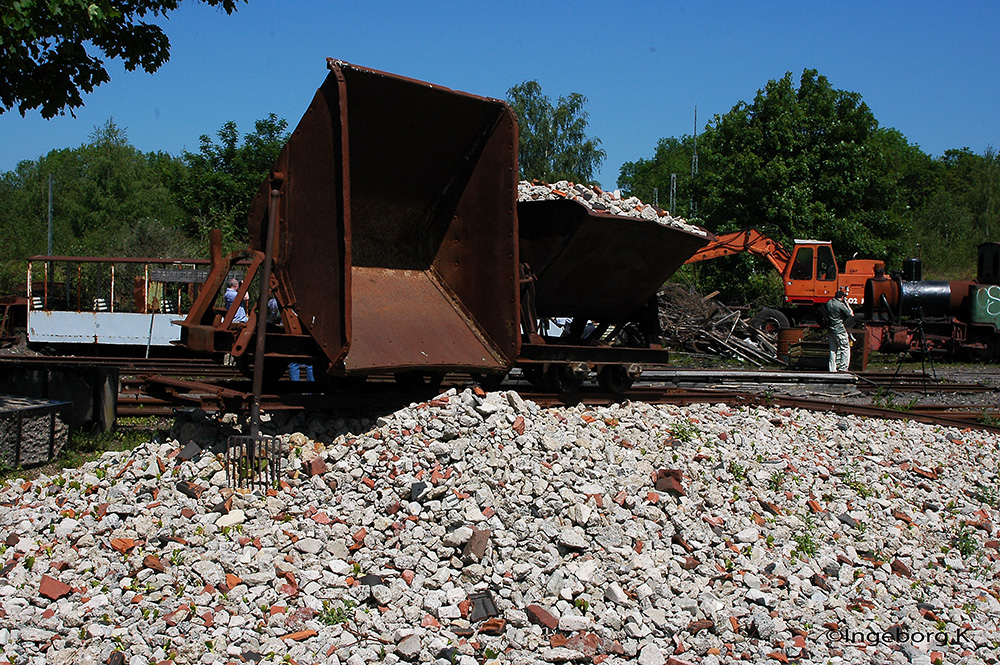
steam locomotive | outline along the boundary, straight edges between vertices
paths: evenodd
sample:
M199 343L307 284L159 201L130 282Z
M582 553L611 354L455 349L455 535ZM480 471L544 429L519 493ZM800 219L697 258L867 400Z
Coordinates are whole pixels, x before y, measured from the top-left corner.
M931 355L969 360L975 362L988 362L1000 359L1000 242L989 242L978 246L977 277L976 281L923 281L921 259L907 259L899 273L889 276L877 275L866 283L864 318L868 349L884 352L907 352L916 357Z

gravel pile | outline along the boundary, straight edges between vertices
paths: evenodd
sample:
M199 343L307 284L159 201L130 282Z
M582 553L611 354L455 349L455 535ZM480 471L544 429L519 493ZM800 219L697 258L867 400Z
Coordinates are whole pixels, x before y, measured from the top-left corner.
M605 192L597 186L588 186L563 180L552 184L520 181L518 187L518 202L541 200L569 199L579 202L592 210L618 215L639 218L680 229L703 236L709 235L703 228L688 223L680 217L673 217L668 212L650 204L646 204L634 196L623 199L619 191Z
M224 436L208 421L177 422L170 436L52 477L7 482L1 490L0 648L15 663L361 663L624 663L814 662L818 663L997 662L1000 612L996 576L997 438L977 432L775 409L628 404L597 408L544 409L512 392L487 393L453 391L369 421L316 413L268 423L289 449L282 488L262 494L231 492L216 448Z

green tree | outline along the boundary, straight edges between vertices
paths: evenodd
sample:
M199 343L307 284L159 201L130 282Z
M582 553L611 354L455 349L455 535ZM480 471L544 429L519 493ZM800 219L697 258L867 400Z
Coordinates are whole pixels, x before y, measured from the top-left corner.
M31 255L47 253L48 177L52 175L54 182L53 211L54 253L64 255L101 256L148 256L176 258L190 256L198 249L183 233L184 212L162 180L163 163L173 159L161 153L144 154L129 144L125 130L110 120L102 127L96 128L87 143L77 148L53 150L37 161L26 160L0 178L0 205L5 211L5 223L0 226L0 256L5 262L7 276L22 282L24 260Z
M690 203L693 195L692 156L694 149L694 137L686 135L679 138L662 138L658 143L654 156L650 159L641 159L623 164L618 177L618 185L626 196L635 196L647 202L653 202L655 190L660 208L669 208L669 198L671 175L676 175L677 190L676 197L676 210L670 210L671 214L682 216L690 216ZM689 211L685 215L682 211Z
M699 175L688 181L691 147L689 138L661 141L654 159L623 165L619 184L633 191L669 188L669 172L678 172L679 201L686 200L680 192L689 189L698 211L696 222L717 233L752 227L763 229L784 244L803 236L831 240L842 261L854 254L893 262L902 257L907 230L908 206L918 205L934 175L930 159L894 130L880 129L873 113L857 93L835 89L817 70L805 69L796 88L790 72L759 90L751 103L739 102L728 113L714 118L699 137ZM705 288L721 291L731 299L746 302L780 293L780 285L763 262L742 256L703 263L697 270Z
M508 89L507 99L517 116L519 124L519 169L521 178L552 182L563 180L586 183L592 182L606 155L599 138L586 136L589 114L583 109L587 98L578 93L572 93L567 97L560 96L556 105L543 94L539 83L531 79Z
M938 169L937 177L928 189L925 199L914 212L914 235L911 250L916 255L916 243L920 244L920 254L924 261L924 278L939 279L972 279L976 274L976 248L981 243L996 240L1000 225L1000 155L990 147L980 156L965 148L958 150L948 150L943 157L933 162Z
M898 250L896 243L903 229L897 205L898 174L890 168L890 151L878 140L878 122L859 94L834 89L826 78L809 69L803 71L798 89L793 86L791 73L768 83L751 104L740 103L724 116L716 117L703 139L706 171L701 181L703 217L719 230L732 230L749 226L776 229L784 242L796 237L820 237L833 241L841 255L857 252L873 258L892 257Z
M210 228L221 228L226 246L245 247L247 242L246 219L251 201L263 181L268 175L281 149L287 141L287 122L273 114L255 122L255 130L243 138L242 145L236 122L226 122L217 133L218 143L206 134L200 137L200 149L198 153L184 152L183 157L185 168L165 175L178 195L178 200L190 216L186 228L189 235L204 238Z
M160 27L142 20L148 17L164 17L179 6L179 0L15 0L0 3L0 20L4 26L0 33L0 113L16 107L23 116L29 110L41 107L41 115L47 119L83 105L81 93L90 93L96 87L111 80L98 53L109 58L120 58L127 70L132 71L139 67L149 73L156 71L169 57L170 42ZM236 8L239 0L203 0L231 14Z

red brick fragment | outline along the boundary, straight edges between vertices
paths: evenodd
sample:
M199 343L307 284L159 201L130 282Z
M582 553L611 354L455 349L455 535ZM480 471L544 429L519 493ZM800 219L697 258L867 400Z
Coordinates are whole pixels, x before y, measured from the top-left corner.
M525 430L525 419L521 416L517 416L515 420L512 424L512 429L519 435L523 435Z
M313 630L301 630L281 636L280 639L294 641L303 641L319 634Z
M904 512L895 509L892 513L893 518L904 522L907 524L912 524L913 520L909 515Z
M758 499L758 503L768 512L773 515L778 516L783 513L777 505L762 499Z
M558 625L558 620L549 612L540 606L535 604L526 606L525 610L530 621L543 626L551 630L555 630Z
M467 542L463 550L462 555L463 560L482 561L492 532L488 529L473 529L473 534Z
M308 476L314 476L321 475L327 471L327 466L324 460L319 457L314 457L303 464L303 472Z
M134 539L128 538L115 538L110 541L110 546L116 551L126 556L135 547L135 543Z
M890 565L892 571L898 575L908 577L912 577L912 574L910 570L903 561L897 558L894 558Z
M181 481L177 483L176 488L183 494L194 499L198 500L207 488L196 484L190 481Z
M169 626L174 627L186 619L190 613L188 607L184 606L168 614L163 617L164 622Z
M675 495L680 496L685 494L682 483L682 471L677 469L662 469L657 472L657 476L655 484L655 490L662 492L668 492Z
M708 619L692 621L688 627L689 632L695 635L702 630L711 630L715 625L713 621Z
M72 592L72 587L47 575L43 575L40 581L39 594L44 597L54 601L67 596Z
M143 561L143 566L151 569L157 572L161 573L165 572L165 567L161 561L157 556L150 554L145 557Z

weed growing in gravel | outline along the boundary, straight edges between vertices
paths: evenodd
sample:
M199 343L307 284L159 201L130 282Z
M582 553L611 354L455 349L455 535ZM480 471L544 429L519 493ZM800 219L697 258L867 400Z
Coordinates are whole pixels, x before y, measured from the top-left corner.
M880 385L872 396L872 405L878 408L897 411L906 412L913 410L918 402L918 398L914 398L906 404L898 404L895 400L895 394L888 390L883 390Z
M977 483L978 489L976 496L982 502L994 508L1000 508L1000 487L993 485L986 485Z
M357 605L356 601L350 600L341 600L342 605L338 607L334 605L331 601L323 600L323 610L316 616L320 621L327 625L337 625L345 623L349 621L351 617L351 612Z
M696 427L689 422L678 422L673 424L670 430L672 436L682 442L689 443L700 433Z
M792 557L803 558L809 558L815 556L819 548L819 543L814 539L813 534L816 525L812 515L805 513L800 518L804 525L803 532L793 537L793 539L796 543L796 547L791 552Z
M990 413L988 410L984 409L982 414L977 420L982 424L988 426L994 426L992 427L1000 426L1000 418Z
M782 471L774 471L771 475L768 484L769 489L776 492L779 491L787 476L786 472Z
M953 539L953 547L965 558L972 556L978 550L979 546L974 536L972 531L965 522L961 522L955 531Z
M872 493L866 484L859 479L860 471L857 461L852 463L847 470L839 474L844 483L863 498L870 497Z
M746 480L747 476L745 467L735 461L730 461L727 468L728 472L738 481Z

